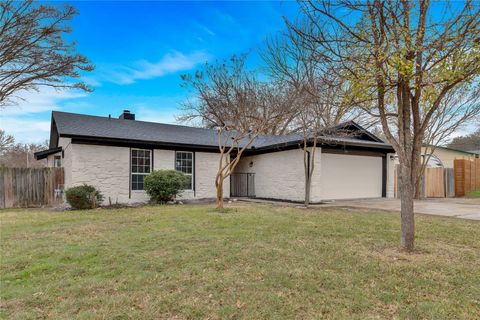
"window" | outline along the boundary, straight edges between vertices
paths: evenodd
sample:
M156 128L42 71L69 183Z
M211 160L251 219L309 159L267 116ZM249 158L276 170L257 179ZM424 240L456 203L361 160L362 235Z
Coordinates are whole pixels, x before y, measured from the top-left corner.
M189 181L187 185L186 190L193 190L193 153L191 152L176 152L175 169L183 173L188 177L189 177Z
M54 156L53 165L55 167L61 167L61 156Z
M151 150L131 149L131 190L144 190L144 177L151 172Z

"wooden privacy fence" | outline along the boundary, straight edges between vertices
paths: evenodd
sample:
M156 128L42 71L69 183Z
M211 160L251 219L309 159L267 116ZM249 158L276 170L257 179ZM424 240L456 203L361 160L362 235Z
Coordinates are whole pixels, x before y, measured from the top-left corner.
M63 203L64 172L63 168L0 168L0 208L31 207L48 206Z
M454 169L450 168L426 168L425 171L424 176L420 185L421 190L420 193L421 197L426 198L434 198L453 197L455 196L454 189ZM399 189L400 187L399 166L397 165L395 172L395 182L394 189L395 197L399 199L400 195Z
M475 159L470 160L464 159L458 159L454 160L454 166L455 172L454 176L455 182L455 196L460 197L464 196L471 191L480 190L480 159Z

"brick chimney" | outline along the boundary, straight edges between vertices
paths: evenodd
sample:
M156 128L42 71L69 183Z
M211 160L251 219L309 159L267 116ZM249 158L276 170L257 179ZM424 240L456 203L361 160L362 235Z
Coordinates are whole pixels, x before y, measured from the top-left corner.
M119 119L131 120L135 120L135 114L131 113L130 110L123 110L123 112L119 117Z

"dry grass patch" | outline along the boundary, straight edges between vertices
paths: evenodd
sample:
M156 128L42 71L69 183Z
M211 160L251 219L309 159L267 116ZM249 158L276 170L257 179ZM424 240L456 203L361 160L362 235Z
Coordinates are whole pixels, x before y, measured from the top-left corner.
M41 317L66 319L77 318L191 319L326 318L475 319L480 318L480 223L473 221L423 216L417 216L417 250L412 255L398 251L399 219L396 214L333 209L301 209L263 205L237 204L225 213L217 212L207 205L157 206L127 209L56 212L44 210L5 210L0 212L1 226L1 299L0 316L5 318L24 319Z

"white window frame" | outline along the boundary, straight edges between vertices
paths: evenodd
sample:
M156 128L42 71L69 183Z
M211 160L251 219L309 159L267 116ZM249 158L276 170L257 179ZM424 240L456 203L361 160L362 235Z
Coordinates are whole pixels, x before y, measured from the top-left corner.
M149 149L131 148L130 153L130 190L133 192L145 192L145 189L133 189L133 176L136 175L143 175L144 177L150 174L153 170L152 156L153 150ZM147 173L133 172L132 167L133 165L132 161L132 157L133 151L148 151L149 153L149 160L150 172Z
M191 176L191 188L189 189L184 189L184 191L194 191L194 187L195 179L194 175L195 173L195 167L194 152L188 151L175 151L175 170L183 173L188 176ZM192 171L190 174L179 170L177 170L177 154L180 153L184 153L191 154L192 167Z
M62 159L61 155L54 155L53 158L53 167L61 167L62 165ZM56 161L59 160L58 162ZM57 165L58 164L60 165Z

